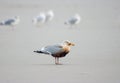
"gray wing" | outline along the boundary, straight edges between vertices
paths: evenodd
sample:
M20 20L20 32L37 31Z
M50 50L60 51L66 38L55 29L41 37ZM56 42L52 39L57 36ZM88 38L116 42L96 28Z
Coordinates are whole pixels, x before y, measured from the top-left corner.
M4 24L7 25L12 25L10 24L16 21L13 19L9 19L7 20L6 20Z
M45 18L41 16L37 16L36 18L38 22L41 22L45 20Z
M70 18L69 21L70 24L75 24L78 19L76 18Z
M64 51L62 46L60 45L54 45L50 46L47 46L42 48L41 51L47 53L51 54L55 54L61 52L63 52Z

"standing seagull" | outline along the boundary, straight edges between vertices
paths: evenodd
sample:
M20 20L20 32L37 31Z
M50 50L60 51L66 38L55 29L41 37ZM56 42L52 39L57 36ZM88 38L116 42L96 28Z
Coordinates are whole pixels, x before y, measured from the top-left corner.
M40 13L40 14L32 19L33 24L38 25L38 26L45 23L46 17L44 13Z
M12 26L13 27L16 25L20 22L20 20L19 16L14 16L16 17L5 20L1 22L0 21L0 25Z
M49 10L46 14L46 22L48 22L52 20L54 16L54 14L52 10Z
M52 45L41 48L42 49L38 51L34 51L34 52L39 53L51 55L54 57L55 57L55 64L59 64L59 58L67 56L65 55L68 54L70 51L70 47L75 45L69 41L65 40L67 41L64 41L63 43L55 45Z
M64 24L72 26L78 24L80 21L81 20L79 15L77 14L67 19Z

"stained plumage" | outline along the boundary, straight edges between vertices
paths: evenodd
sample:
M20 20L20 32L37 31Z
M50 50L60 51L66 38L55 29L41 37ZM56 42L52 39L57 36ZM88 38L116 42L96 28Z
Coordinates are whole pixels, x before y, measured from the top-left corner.
M55 64L59 64L59 58L64 57L70 52L70 47L75 45L69 41L64 41L64 42L60 44L52 45L44 47L37 51L35 51L33 52L39 53L51 55L54 57L55 57Z

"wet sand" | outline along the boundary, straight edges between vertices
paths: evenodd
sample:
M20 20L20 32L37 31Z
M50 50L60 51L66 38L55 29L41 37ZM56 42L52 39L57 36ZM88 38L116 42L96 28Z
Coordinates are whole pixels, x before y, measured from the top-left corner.
M76 0L50 0L52 1L46 0L22 0L18 1L14 0L0 0L0 21L7 18L17 15L21 17L21 21L19 25L16 26L14 30L8 26L0 26L0 83L119 83L120 81L120 64L119 66L120 60L120 7L119 3L120 1L116 0L110 0L112 1L104 0ZM54 58L48 55L44 55L33 53L33 51L39 49L44 46L59 43L64 40L70 40L76 44L76 46L71 48L71 52L65 57L60 59L61 65L54 65ZM37 15L38 15L40 11L48 11L49 9L53 10L55 14L55 18L50 22L40 27L35 27L32 23L32 18ZM72 28L64 25L64 21L70 16L74 15L75 13L79 13L82 19L81 23Z

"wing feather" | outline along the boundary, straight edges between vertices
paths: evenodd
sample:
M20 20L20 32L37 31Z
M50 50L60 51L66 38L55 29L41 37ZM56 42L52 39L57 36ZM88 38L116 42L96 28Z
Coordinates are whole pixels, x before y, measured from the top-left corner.
M52 46L47 46L42 48L41 51L44 52L49 52L51 54L55 54L61 52L65 51L64 50L62 45L50 45Z
M4 24L9 25L15 21L14 19L9 19L4 22L6 23Z

